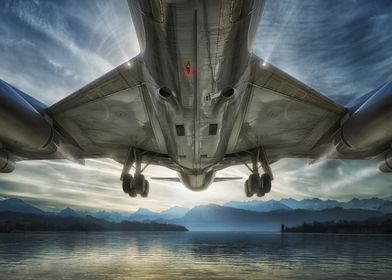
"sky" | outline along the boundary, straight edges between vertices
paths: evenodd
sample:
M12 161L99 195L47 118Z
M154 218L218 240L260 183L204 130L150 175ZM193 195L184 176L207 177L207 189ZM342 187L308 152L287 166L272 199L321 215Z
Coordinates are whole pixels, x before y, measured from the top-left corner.
M51 105L139 53L139 47L126 0L106 1L84 1L2 0L0 6L0 78L47 104ZM275 1L269 0L266 4L253 50L257 55L337 102L344 105L365 94L383 83L392 79L392 16L392 1L338 0L285 0ZM68 207L81 210L113 210L134 211L141 207L159 211L174 206L190 207L210 203L222 204L231 200L246 200L242 181L215 183L205 192L192 192L180 184L154 181L150 181L150 194L148 198L131 198L123 193L119 177L123 166L109 159L87 160L85 166L65 161L34 161L18 162L16 170L10 174L0 174L0 198L18 197L50 211ZM312 165L307 165L307 160L293 159L283 159L272 165L274 176L272 191L263 200L290 197L300 199L317 197L323 199L349 200L355 197L361 198L376 197L392 199L392 176L378 171L376 162L331 160ZM217 175L249 177L249 171L244 166L235 166L224 170ZM162 167L152 166L145 171L145 176L176 176L175 172Z

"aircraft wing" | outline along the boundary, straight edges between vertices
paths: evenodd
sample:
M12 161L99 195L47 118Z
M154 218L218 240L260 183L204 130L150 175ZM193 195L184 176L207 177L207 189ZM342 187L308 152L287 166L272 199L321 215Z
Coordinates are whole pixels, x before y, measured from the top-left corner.
M48 114L54 122L55 126L62 134L66 134L73 138L81 148L81 157L108 157L116 159L125 157L129 148L133 147L157 153L167 153L159 132L155 129L154 122L158 121L152 117L149 99L142 79L141 60L137 57L118 67L62 100L48 109Z
M271 162L288 157L296 157L311 158L315 157L315 149L322 138L329 136L335 131L346 111L342 106L335 103L309 87L271 65L267 65L259 58L253 56L251 80L246 93L246 105L241 113L238 121L240 128L237 133L230 140L228 149L229 153L236 153L253 149L262 146Z

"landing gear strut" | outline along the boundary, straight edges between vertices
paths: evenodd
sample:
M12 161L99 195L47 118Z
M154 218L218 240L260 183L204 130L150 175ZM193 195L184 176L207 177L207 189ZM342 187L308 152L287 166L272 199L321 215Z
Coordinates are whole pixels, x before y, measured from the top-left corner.
M122 181L122 186L124 193L128 193L130 197L136 197L139 193L141 197L147 197L149 192L149 182L145 178L145 177L142 173L150 163L149 161L142 170L141 166L142 160L142 155L137 153L136 149L131 148L129 151L128 156L124 165L121 177ZM133 177L129 173L131 167L135 162L135 172Z
M271 188L271 182L273 178L271 170L269 166L268 161L264 152L260 147L252 156L252 168L250 167L244 162L249 169L252 173L249 177L245 182L244 186L245 190L246 197L251 197L256 194L259 198L270 192ZM259 171L259 161L265 173L260 176Z

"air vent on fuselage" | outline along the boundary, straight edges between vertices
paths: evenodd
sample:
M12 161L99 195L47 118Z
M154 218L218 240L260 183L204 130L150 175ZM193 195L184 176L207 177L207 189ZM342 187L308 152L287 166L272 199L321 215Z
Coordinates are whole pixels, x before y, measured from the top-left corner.
M215 135L217 134L218 124L210 124L209 127L209 135Z
M185 136L185 129L184 125L176 125L176 128L177 136Z
M235 93L235 90L234 89L229 87L230 88L226 88L222 90L221 94L224 98L228 98L227 99L232 97Z
M162 98L166 99L172 96L172 93L170 89L165 87L161 87L163 88L160 88L158 92L159 92L159 94Z

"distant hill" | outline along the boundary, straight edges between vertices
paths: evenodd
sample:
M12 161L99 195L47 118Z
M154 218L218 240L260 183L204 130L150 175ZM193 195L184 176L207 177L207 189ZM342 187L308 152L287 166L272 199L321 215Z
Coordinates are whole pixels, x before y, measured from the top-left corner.
M254 200L252 201L244 201L246 202L238 201L231 201L227 203L224 204L224 206L229 207L258 212L264 212L277 211L279 210L284 211L293 210L290 207L280 202L275 200L261 201Z
M46 216L27 213L5 212L0 212L0 231L4 232L23 231L188 231L184 226L169 224L162 224L154 222L149 223L122 221L124 222L118 223L110 222L103 219L98 219L91 216L80 217L74 216L63 216L59 215L55 216Z
M300 200L289 199L262 201L231 201L222 206L213 204L197 206L191 209L180 207L173 207L161 212L156 212L142 208L134 212L106 211L91 212L74 210L70 208L66 208L56 213L43 211L19 199L9 199L0 201L0 213L6 211L66 218L70 217L83 219L88 217L113 223L119 223L123 221L168 223L182 225L192 230L202 230L213 231L217 230L244 231L279 231L282 223L290 227L300 225L304 223L345 220L350 221L360 221L372 217L379 217L383 214L392 213L392 202L376 198L366 199L354 199L348 202L340 202L333 200L321 200L316 198Z
M343 233L351 234L355 233L356 234L392 234L392 214L388 214L382 216L370 218L363 221L334 221L322 222L304 223L301 225L293 227L288 227L283 229L284 232L307 233L334 233L345 234Z
M347 202L341 202L334 200L322 200L317 198L298 200L291 198L286 199L282 199L279 201L274 200L262 201L253 200L251 201L232 201L225 204L224 206L259 212L266 212L278 210L293 210L297 209L314 210L321 210L330 208L341 207L347 209L355 209L378 210L385 205L391 205L391 201L381 199L377 198L363 199L359 199L355 198ZM386 206L383 209L383 211L390 211L386 213L392 213L392 210Z
M168 209L161 212L154 212L148 209L143 208L139 208L136 212L133 213L128 215L125 219L126 220L139 221L156 221L164 219L169 219L180 218L184 216L189 210L188 208L178 207L173 207Z
M160 214L159 213L152 211L148 209L143 208L139 208L137 211L129 215L126 219L127 220L142 221L149 220L153 220L158 218L156 217Z
M341 207L347 209L360 209L373 210L377 210L383 205L390 202L390 201L377 198L363 199L359 199L355 198L347 202L341 202L334 200L321 200L317 198L300 200L297 200L290 198L286 199L281 199L279 202L293 209L321 210L331 208L337 207Z
M66 208L58 212L46 212L23 201L22 199L11 198L0 201L0 212L7 212L5 211L24 213L39 214L51 216L78 216L83 217L89 215L100 219L104 219L112 222L131 221L156 221L164 219L171 219L183 217L190 209L186 208L176 206L165 210L161 212L156 212L143 208L138 209L136 212L106 211L91 212L87 211L77 211L70 208Z
M27 203L20 199L14 198L4 200L0 201L0 212L4 212L8 211L15 212L23 213L40 214L45 214L45 212L40 209L33 206Z
M172 219L184 217L189 210L188 208L187 208L175 206L173 207L172 207L159 213L159 218L162 219Z
M168 220L168 222L183 225L190 230L229 231L279 231L282 223L288 226L296 226L306 222L310 222L317 221L321 222L326 221L337 221L341 220L354 221L361 221L372 217L376 217L382 215L380 212L372 210L353 209L333 208L321 210L306 210L300 209L289 211L256 212L247 210L210 204L202 206L195 207L188 212L183 218Z
M111 221L116 222L125 221L123 220L130 221L158 221L164 219L171 219L183 217L190 209L186 208L175 206L161 212L157 212L151 211L147 209L141 208L136 211L132 213L130 212L108 211L101 211L93 213L91 212L86 213L78 212L79 214L90 215L98 218L102 218Z
M367 209L372 210L376 210L380 208L383 205L388 202L382 199L372 197L374 198L366 199L359 199L355 198L351 200L348 202L342 203L342 207L347 208Z
M329 208L340 207L342 207L341 203L335 200L321 200L317 198L309 199L305 199L300 201L290 198L288 199L281 199L280 202L293 209L298 209L317 210L321 210Z
M56 215L61 216L67 216L72 217L72 216L76 217L81 216L79 213L74 210L70 208L66 208L62 210Z
M88 215L114 222L120 222L128 219L131 213L130 212L110 211L99 211L94 213L90 212L79 212L80 214L84 216Z
M392 202L388 202L386 203L385 203L378 208L377 210L381 212L386 214L388 213L392 213Z

